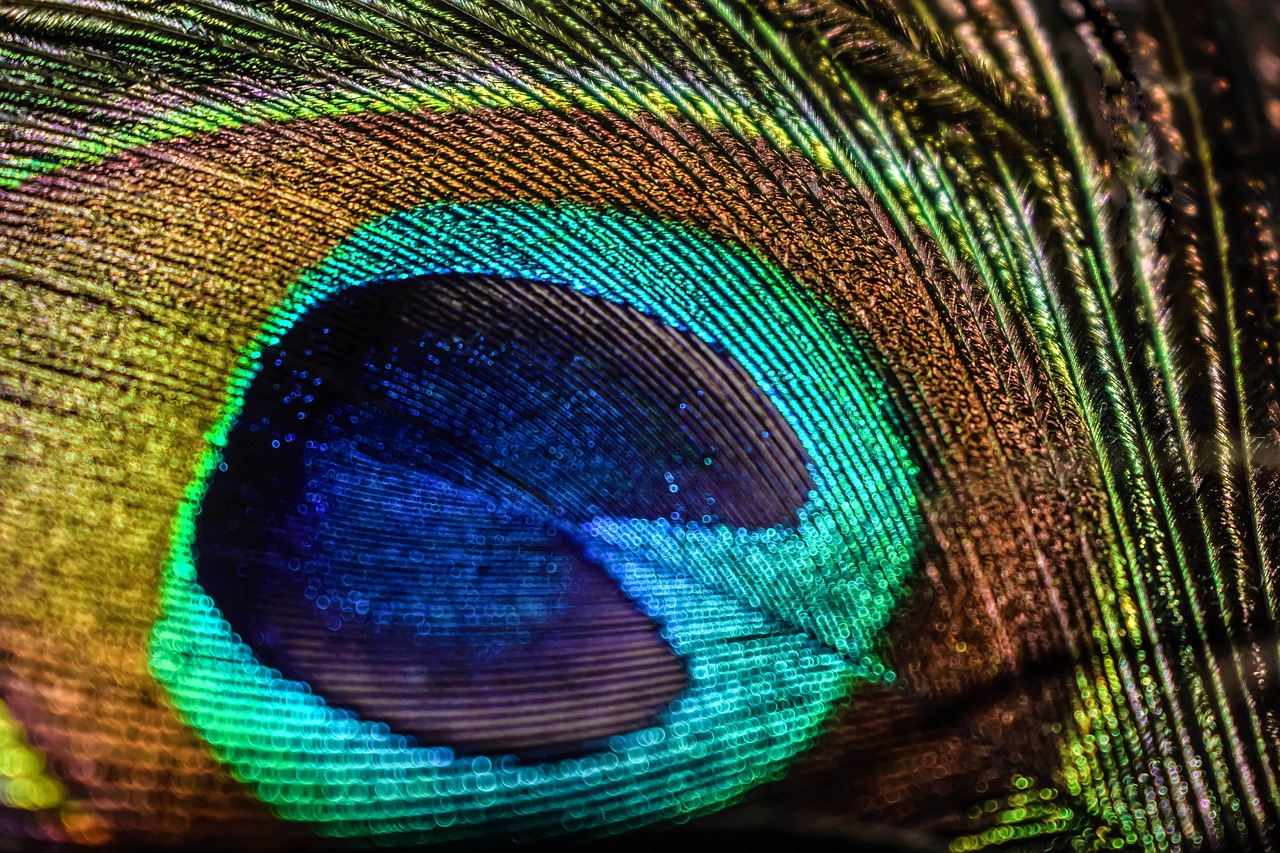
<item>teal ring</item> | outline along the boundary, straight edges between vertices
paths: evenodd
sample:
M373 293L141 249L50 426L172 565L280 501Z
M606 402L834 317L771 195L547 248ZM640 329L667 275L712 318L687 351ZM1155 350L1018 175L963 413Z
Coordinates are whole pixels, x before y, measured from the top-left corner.
M531 834L590 829L619 829L720 807L761 782L778 777L809 746L856 681L894 677L871 654L911 569L919 521L916 465L886 389L858 344L829 306L755 255L686 226L574 205L433 204L370 221L300 277L246 350L229 384L227 400L175 517L150 665L180 712L238 777L285 819L310 822L323 834L442 840L496 827ZM633 307L721 347L738 361L791 425L810 457L814 488L792 527L755 530L648 519L596 518L584 525L595 558L654 621L690 669L689 687L651 727L613 737L606 750L580 758L526 765L511 756L457 757L444 745L420 745L374 721L362 721L260 663L197 583L192 548L195 518L264 351L313 305L347 287L432 274L484 274L556 283Z

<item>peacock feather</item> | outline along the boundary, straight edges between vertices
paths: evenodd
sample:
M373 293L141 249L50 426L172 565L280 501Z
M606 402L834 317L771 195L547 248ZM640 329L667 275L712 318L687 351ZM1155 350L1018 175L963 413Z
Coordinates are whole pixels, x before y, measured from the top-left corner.
M858 839L876 825L959 850L1280 850L1280 232L1280 13L1262 0L97 0L8 0L0 16L0 837L39 843L306 847L321 835L360 845L491 844L672 826L816 825Z

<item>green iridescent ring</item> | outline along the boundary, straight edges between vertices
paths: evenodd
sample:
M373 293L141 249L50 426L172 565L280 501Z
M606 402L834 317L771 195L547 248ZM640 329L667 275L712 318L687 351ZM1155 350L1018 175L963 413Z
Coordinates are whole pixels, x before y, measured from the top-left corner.
M367 223L299 279L243 355L202 460L178 510L161 588L162 614L153 633L151 666L183 715L239 777L284 818L311 822L327 834L453 838L502 825L529 833L627 826L707 810L778 774L811 743L857 680L893 678L871 654L912 564L919 520L915 465L885 388L838 317L805 289L747 251L679 225L576 205L501 204L427 205ZM742 366L791 426L808 454L814 488L790 527L750 530L719 524L682 526L667 520L600 517L583 525L594 555L688 663L689 687L650 728L614 736L606 749L584 757L535 764L500 755L460 758L445 745L419 745L375 721L362 721L260 663L197 583L192 544L201 501L263 354L311 307L346 287L433 274L483 274L555 283L633 307L720 347Z

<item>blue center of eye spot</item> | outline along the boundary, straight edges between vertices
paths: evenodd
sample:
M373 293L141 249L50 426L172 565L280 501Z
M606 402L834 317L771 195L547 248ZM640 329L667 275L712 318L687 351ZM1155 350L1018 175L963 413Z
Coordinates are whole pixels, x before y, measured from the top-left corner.
M751 529L790 524L812 488L799 440L741 370L699 339L632 310L558 285L492 277L435 275L347 289L306 312L264 357L204 498L195 541L198 581L261 661L338 704L424 742L443 742L468 753L503 752L541 758L602 748L608 736L645 727L688 686L684 665L588 551L599 551L601 519L691 519L691 530L718 522Z
M367 223L302 276L247 350L199 470L178 509L151 664L181 712L225 762L285 818L313 822L321 832L450 838L501 823L533 832L630 825L712 808L777 775L812 742L856 681L891 677L871 654L911 566L919 522L915 464L885 388L840 319L802 287L749 253L684 226L570 205L428 205Z

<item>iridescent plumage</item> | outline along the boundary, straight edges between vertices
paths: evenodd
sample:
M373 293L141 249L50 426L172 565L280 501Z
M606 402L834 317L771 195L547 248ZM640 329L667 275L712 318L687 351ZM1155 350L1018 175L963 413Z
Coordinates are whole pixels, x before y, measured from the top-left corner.
M744 822L784 813L821 825L907 827L955 849L1274 849L1280 842L1280 587L1280 259L1274 215L1280 108L1280 19L1265 3L856 0L642 2L308 0L152 2L10 3L0 13L0 712L0 835L92 843L303 840L312 832L395 842L609 832L719 811Z

